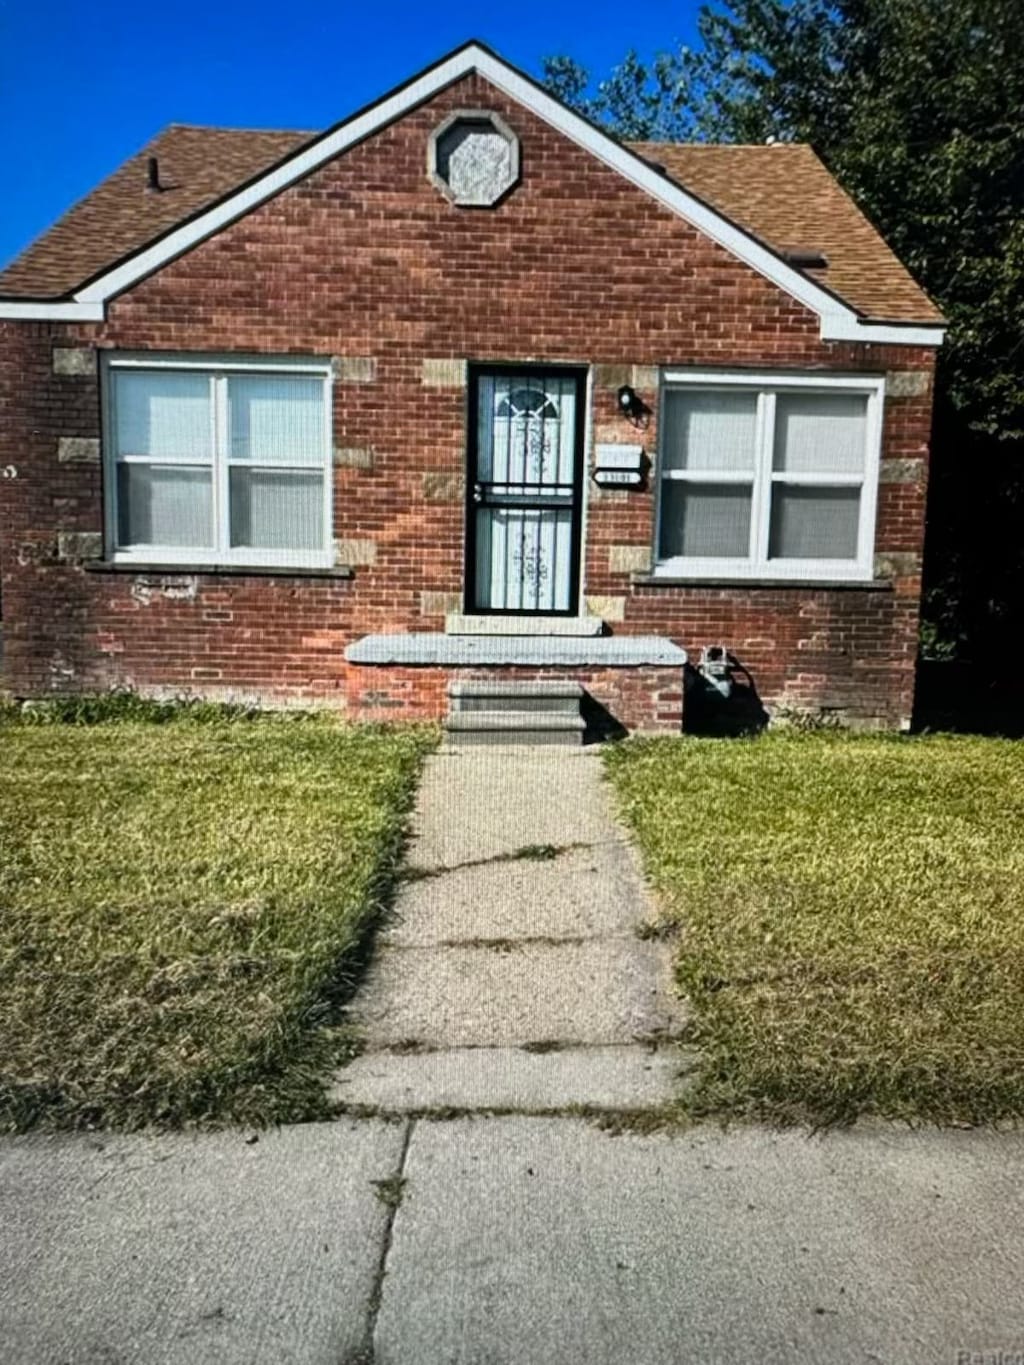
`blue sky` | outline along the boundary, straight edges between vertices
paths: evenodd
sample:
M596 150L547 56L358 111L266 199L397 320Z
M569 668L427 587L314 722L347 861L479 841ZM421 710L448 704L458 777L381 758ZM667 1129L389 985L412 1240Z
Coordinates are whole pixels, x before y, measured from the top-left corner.
M353 3L349 0L309 6L259 0L133 0L0 0L0 140L6 169L0 203L0 263L5 263L71 204L168 122L212 123L245 127L320 129L340 119L472 36L482 39L515 64L537 76L544 55L567 52L603 76L632 45L645 54L693 41L697 0L634 0L628 5L605 0L519 0L514 4L479 5L460 0L435 3Z

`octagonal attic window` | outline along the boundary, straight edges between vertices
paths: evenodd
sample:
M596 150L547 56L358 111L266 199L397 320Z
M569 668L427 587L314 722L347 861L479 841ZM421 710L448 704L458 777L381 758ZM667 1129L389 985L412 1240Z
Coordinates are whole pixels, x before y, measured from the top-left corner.
M446 118L431 135L429 151L430 176L437 188L456 205L470 207L488 207L493 205L516 184L519 173L519 140L507 125L498 115L484 111L459 111Z

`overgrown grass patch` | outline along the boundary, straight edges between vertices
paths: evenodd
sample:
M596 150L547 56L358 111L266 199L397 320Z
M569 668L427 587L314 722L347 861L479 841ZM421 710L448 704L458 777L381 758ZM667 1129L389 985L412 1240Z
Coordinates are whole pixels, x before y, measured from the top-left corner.
M608 752L606 767L669 921L678 926L678 982L696 1011L692 1038L704 1054L695 1089L684 1102L687 1113L833 1124L868 1114L918 1121L982 1123L1024 1115L1024 746L1012 741L943 736L921 737L775 734L744 741L674 739L631 742Z
M364 937L389 894L421 759L435 738L429 730L348 727L329 717L272 715L187 707L104 723L59 723L126 715L121 708L38 716L9 710L0 729L0 1128L16 1129L300 1121L328 1113L323 1080L339 1050L337 1006L350 985Z

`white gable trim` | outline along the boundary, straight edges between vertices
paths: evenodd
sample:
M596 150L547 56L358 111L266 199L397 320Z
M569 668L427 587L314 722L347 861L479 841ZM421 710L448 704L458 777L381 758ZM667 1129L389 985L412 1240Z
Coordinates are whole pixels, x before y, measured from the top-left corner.
M74 303L0 303L0 316L96 321L96 310L110 299L355 144L384 127L449 85L474 71L657 200L820 317L822 340L870 342L929 346L942 344L943 326L908 327L866 322L853 310L726 219L551 96L504 61L476 43L470 43L363 112L352 117L280 165L86 285L74 295Z
M69 301L44 302L40 301L4 300L0 299L0 320L65 321L95 322L105 320L105 308L103 303L89 303Z

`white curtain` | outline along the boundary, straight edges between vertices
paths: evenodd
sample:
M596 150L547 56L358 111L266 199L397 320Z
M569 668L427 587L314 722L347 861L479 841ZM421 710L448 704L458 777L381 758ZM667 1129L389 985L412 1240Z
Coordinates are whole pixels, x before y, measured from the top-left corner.
M867 407L867 396L854 394L779 393L776 399L774 466L776 471L801 474L861 474L864 468Z
M142 463L123 464L118 465L118 543L123 547L152 545L209 548L213 545L212 494L212 470L178 465L157 465Z
M209 375L142 370L115 372L113 390L113 422L117 464L118 545L125 546L164 546L210 548L214 543L212 507L214 439Z
M230 521L232 546L259 549L281 549L314 550L323 549L323 474L234 467L230 472Z
M118 457L147 456L156 459L181 458L193 462L211 462L213 452L213 435L211 421L210 379L207 374L149 371L116 371L114 390L114 425Z
M231 546L265 550L318 550L324 548L323 501L324 492L323 451L324 392L322 380L306 376L272 375L229 376L227 383L229 442L229 514Z
M477 605L486 608L532 611L567 611L570 606L572 551L572 515L570 509L526 508L483 508L477 512Z
M773 487L769 554L771 558L855 559L857 555L860 495L859 488L822 488L775 483Z
M664 410L665 429L663 444L665 468L698 471L754 471L758 394L751 392L692 392L678 390L667 393Z
M659 553L662 559L681 557L724 557L740 559L749 556L752 490L749 485L698 483L667 479L662 486L661 529Z
M231 460L271 465L318 463L323 446L323 418L324 386L321 380L305 376L261 375L228 377L228 399Z

